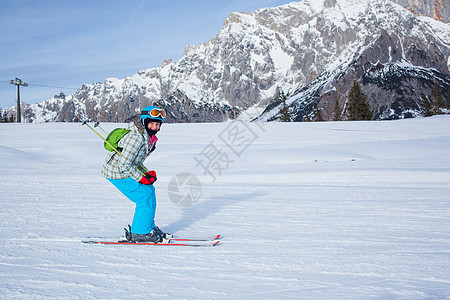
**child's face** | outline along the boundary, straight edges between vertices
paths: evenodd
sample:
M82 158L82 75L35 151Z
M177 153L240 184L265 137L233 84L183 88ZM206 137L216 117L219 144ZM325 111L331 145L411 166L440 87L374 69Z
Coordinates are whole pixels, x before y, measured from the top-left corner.
M149 122L147 126L148 128L148 129L152 130L157 131L160 129L160 123L158 122Z

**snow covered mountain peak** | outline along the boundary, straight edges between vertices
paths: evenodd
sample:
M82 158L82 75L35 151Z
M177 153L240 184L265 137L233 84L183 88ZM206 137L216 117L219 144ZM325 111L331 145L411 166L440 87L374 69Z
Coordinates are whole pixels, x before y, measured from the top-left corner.
M305 0L271 8L259 9L252 13L238 12L230 14L224 21L223 26L216 36L201 44L186 46L183 57L179 61L165 60L160 67L143 70L132 76L121 79L108 78L104 83L84 85L70 98L42 102L28 107L24 117L29 121L72 121L87 118L95 118L101 121L123 121L131 119L138 114L141 108L150 104L158 105L168 110L168 122L213 122L236 118L248 109L264 112L259 118L263 120L277 120L280 104L276 98L280 89L289 95L289 108L295 121L302 121L306 116L314 117L317 110L321 110L325 119L333 119L335 103L345 108L346 96L354 79L360 82L368 95L376 118L384 118L381 113L390 110L388 117L393 118L415 116L420 112L420 103L423 95L430 93L436 78L444 90L450 89L449 78L450 29L448 24L417 16L395 3L385 0L321 0L317 1ZM58 111L57 115L46 111Z

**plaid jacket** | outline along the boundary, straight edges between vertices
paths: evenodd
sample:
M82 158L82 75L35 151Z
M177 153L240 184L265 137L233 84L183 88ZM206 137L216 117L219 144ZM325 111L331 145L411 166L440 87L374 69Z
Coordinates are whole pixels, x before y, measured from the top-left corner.
M123 149L120 156L114 151L109 154L104 163L101 174L105 177L111 179L123 179L129 177L131 177L138 182L147 171L141 166L145 160L154 149L156 142L152 145L149 145L149 137L145 130L139 121L128 123L127 129L132 130L119 141L118 147Z

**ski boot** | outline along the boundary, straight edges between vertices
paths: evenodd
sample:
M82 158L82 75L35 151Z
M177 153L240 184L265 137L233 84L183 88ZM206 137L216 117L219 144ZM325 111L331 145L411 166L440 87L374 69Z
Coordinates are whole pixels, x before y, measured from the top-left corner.
M142 242L155 243L159 243L163 242L163 237L158 234L155 230L152 230L150 233L146 234L139 234L131 233L131 242L138 242L136 243Z
M150 233L146 234L136 234L131 232L131 227L132 226L128 225L128 229L124 227L125 233L124 237L118 242L147 242L164 243L168 243L172 237L172 235L167 233L165 233L157 227L154 228Z
M155 226L153 230L157 232L159 235L163 237L163 239L170 239L174 236L173 235L168 233L164 233L159 227Z

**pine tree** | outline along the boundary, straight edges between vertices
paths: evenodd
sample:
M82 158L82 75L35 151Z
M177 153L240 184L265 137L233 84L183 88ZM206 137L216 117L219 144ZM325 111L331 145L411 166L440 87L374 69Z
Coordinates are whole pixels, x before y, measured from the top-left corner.
M358 82L354 80L353 86L352 86L348 96L348 101L349 99L347 110L349 120L371 120L373 116L368 102L367 97L362 90Z
M306 122L311 122L311 118L310 118L309 114L306 114L306 116L304 116L303 121Z
M287 98L283 91L281 91L280 95L279 93L279 98L281 101L283 106L281 110L280 111L280 121L283 122L291 122L291 116L289 112L289 110L286 104L286 100Z
M434 114L434 109L432 104L424 94L422 102L422 115L425 117L433 116Z
M432 94L432 100L436 107L439 113L440 109L441 108L445 108L444 99L440 88L437 80L435 80L433 89Z
M335 121L339 121L340 119L341 109L337 100L336 100L334 108L334 119Z
M450 110L450 91L447 91L447 109Z
M321 109L318 107L316 107L315 116L314 121L319 122L323 122L324 120L321 113Z

